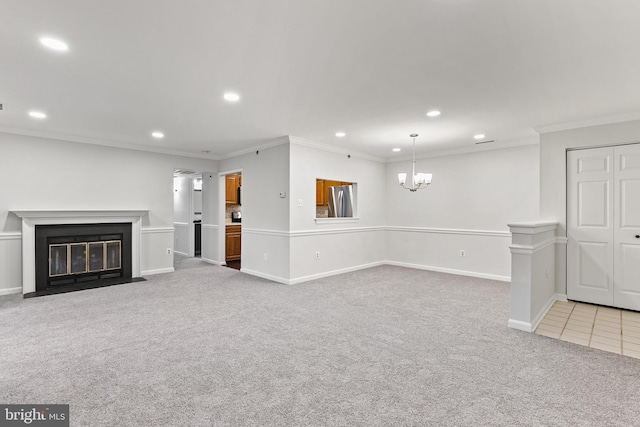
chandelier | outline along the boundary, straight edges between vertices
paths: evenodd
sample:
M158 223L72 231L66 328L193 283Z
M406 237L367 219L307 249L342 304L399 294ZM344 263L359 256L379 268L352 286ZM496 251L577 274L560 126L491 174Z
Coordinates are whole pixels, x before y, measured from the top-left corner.
M411 186L407 186L406 181L407 173L398 173L398 179L399 183L403 188L407 189L413 193L419 189L425 188L431 183L432 179L432 174L428 173L416 173L416 169L415 146L415 139L419 134L412 134L409 136L413 138L413 146L412 169L412 182Z

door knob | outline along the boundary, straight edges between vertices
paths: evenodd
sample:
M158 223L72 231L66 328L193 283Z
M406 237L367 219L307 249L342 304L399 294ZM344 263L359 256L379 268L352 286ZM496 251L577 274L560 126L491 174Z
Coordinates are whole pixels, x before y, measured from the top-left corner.
M640 235L635 235L635 238L640 238Z

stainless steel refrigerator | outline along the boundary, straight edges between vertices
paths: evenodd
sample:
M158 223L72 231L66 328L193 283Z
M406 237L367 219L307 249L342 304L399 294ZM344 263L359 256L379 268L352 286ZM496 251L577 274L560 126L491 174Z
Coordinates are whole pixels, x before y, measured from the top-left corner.
M345 185L343 186L337 186L329 187L328 201L329 209L328 217L353 217L353 185Z

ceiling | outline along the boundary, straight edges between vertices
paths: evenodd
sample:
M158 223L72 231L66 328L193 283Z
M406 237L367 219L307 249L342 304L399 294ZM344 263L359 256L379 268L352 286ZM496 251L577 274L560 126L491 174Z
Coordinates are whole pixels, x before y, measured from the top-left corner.
M636 0L394 0L180 0L0 0L2 23L0 27L0 131L211 158L223 158L270 143L283 134L392 161L411 152L410 133L417 132L417 152L428 153L475 149L474 134L484 134L494 148L536 141L538 128L561 123L587 123L624 117L640 118L640 57L638 53L640 2ZM60 38L69 44L68 52L54 52L38 43L41 36ZM48 118L39 121L28 116L30 110L45 111ZM225 92L237 92L242 98L236 103L222 99ZM158 141L149 135L157 129L166 135ZM435 108L443 114L431 119L425 114ZM334 135L340 130L347 134L340 139Z

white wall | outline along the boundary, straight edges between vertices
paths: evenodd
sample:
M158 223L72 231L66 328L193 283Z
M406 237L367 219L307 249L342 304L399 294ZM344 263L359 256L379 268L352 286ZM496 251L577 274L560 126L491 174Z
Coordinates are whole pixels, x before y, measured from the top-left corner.
M14 247L21 231L21 221L10 210L127 210L144 209L149 210L149 215L143 219L142 262L141 268L143 273L170 271L173 267L173 256L166 254L166 248L173 248L173 168L189 168L195 170L217 171L217 162L213 161L130 150L42 138L0 133L0 151L3 161L0 170L0 180L4 183L0 189L0 290L21 288L21 259L16 259Z
M332 152L314 147L302 140L291 137L291 196L289 203L291 222L291 262L290 279L291 283L380 264L385 258L384 226L385 222L385 163L365 159L345 153ZM319 224L315 222L316 210L316 178L357 183L357 222L343 222L339 219ZM303 200L303 206L298 206L298 200ZM315 257L317 251L320 255L319 259Z
M220 171L242 170L244 187L243 220L243 271L286 283L294 283L385 263L505 280L510 280L510 235L507 222L538 219L539 181L539 148L535 145L431 158L418 161L418 170L434 173L434 183L427 189L414 194L396 185L396 174L410 167L410 161L386 164L345 153L330 150L291 136L288 144L222 161ZM320 222L315 221L315 178L355 182L358 189L357 220ZM279 191L288 191L285 199L279 199ZM269 154L268 162L259 160L262 154ZM465 249L466 257L459 257L459 249ZM262 211L266 214L257 218L253 216ZM259 182L252 182L252 177L259 177Z
M289 155L288 138L282 138L279 144L272 147L258 150L235 157L220 161L219 172L223 174L236 171L242 171L243 198L242 203L242 225L254 229L287 231L289 226L288 202L289 176ZM287 192L287 196L283 199L279 197L279 192Z
M22 256L21 233L16 232L12 233L0 233L0 295L22 292L22 273L21 262Z
M220 175L230 171L243 171L243 215L242 262L246 272L288 284L386 262L496 278L509 277L509 236L506 223L538 218L538 147L530 146L432 158L418 161L418 170L434 173L434 182L428 189L412 194L396 185L396 174L410 167L409 161L388 164L322 149L295 138L285 138L268 148L227 159L220 162L0 133L0 146L6 163L0 173L4 181L14 183L0 188L0 291L20 287L21 274L14 250L19 243L20 221L9 210L49 209L148 209L150 213L143 223L142 274L172 270L172 257L166 254L166 248L173 247L173 168L182 168L203 172L203 259L216 263L225 261L218 242L224 239L224 216L219 214L219 204L222 197ZM358 222L317 224L315 220L315 178L349 181L358 183ZM459 248L467 251L467 257L458 257ZM58 164L73 165L69 170L59 169Z
M357 223L359 227L382 226L385 222L385 189L385 163L361 158L356 155L329 151L318 148L298 138L291 137L291 198L289 202L291 217L291 231L322 229L315 223L316 209L316 178L357 183L357 214L360 219ZM347 228L352 226L342 224L329 226L333 228ZM304 201L304 205L299 208L298 203L299 198Z
M190 250L191 222L192 188L191 178L183 177L174 177L173 182L174 190L173 194L174 208L174 218L173 225L175 229L174 234L174 251L182 255L188 256L192 254Z
M283 138L274 146L220 161L220 175L241 170L243 187L242 214L242 270L251 274L279 281L286 281L289 275L289 244L288 240L289 224L289 164L290 160L288 138ZM219 214L218 221L221 236L224 236L224 215ZM218 188L224 189L224 177L221 175ZM224 205L224 191L220 191L218 197ZM218 262L224 262L224 252L220 252ZM285 198L280 197L280 192L287 193ZM267 253L267 261L263 258Z
M218 176L217 172L203 172L202 177L202 221L201 226L202 238L201 259L211 263L219 263L218 241L220 230L218 222L218 206L220 202L218 199ZM225 233L222 233L223 238Z
M413 193L397 185L397 172L411 173L411 160L387 164L386 178L387 260L394 264L506 280L510 279L510 235L506 223L537 219L539 215L538 203L539 195L539 150L537 145L525 146L430 158L417 160L416 171L433 173L433 183L427 188ZM465 257L460 257L460 250L465 250Z
M541 218L559 222L557 234L561 239L566 238L566 150L570 148L582 148L640 142L640 120L619 123L586 127L575 129L545 133L541 134L540 145L541 192L540 199L540 210ZM561 242L556 251L556 293L566 294L566 245Z

